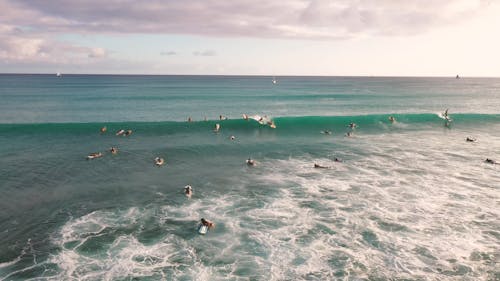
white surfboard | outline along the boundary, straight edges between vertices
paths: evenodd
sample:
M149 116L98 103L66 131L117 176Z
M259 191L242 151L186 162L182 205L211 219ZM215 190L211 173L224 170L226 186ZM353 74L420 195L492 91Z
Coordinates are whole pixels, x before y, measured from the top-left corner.
M206 225L200 224L198 228L199 235L200 234L202 234L203 235L207 233L208 231L208 227Z

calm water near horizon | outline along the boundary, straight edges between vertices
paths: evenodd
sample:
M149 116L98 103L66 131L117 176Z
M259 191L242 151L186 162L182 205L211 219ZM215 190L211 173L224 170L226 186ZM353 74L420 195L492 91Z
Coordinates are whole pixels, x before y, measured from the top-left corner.
M277 85L268 76L174 76L66 75L59 77L55 75L0 75L0 280L500 280L500 165L485 164L486 157L500 162L500 78L324 77L277 77ZM217 226L205 235L198 234L196 227L201 217L214 221ZM276 129L242 118L242 114L266 116L276 124ZM184 197L183 188L189 184L195 189L192 198ZM134 131L129 137L114 135L120 128ZM156 156L164 157L166 164L160 168L153 164ZM103 152L103 158L85 160L91 152ZM449 124L439 115L447 109L452 120ZM258 162L253 168L244 163L250 156ZM115 156L108 152L111 146L119 149ZM217 134L212 130L217 122L222 127ZM329 168L315 170L314 162ZM351 122L359 125L353 131L348 126ZM466 137L475 138L477 142L465 142ZM397 121L391 124L388 116L394 116ZM107 127L107 133L99 133L103 126ZM221 114L229 120L218 120Z

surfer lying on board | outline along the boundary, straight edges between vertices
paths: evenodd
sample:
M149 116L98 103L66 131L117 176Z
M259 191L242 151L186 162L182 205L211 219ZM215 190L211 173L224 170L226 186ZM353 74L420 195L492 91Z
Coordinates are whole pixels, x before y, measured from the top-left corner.
M475 138L467 137L466 140L466 142L476 142L476 139Z
M500 164L500 163L499 163L496 161L492 159L487 158L485 161L486 163L493 164Z
M255 160L254 160L250 158L249 158L246 160L246 164L250 166L255 166L256 164Z
M214 223L207 220L203 218L202 217L200 223L205 226L206 226L210 229L215 227L215 224Z
M327 169L331 167L321 165L316 163L314 163L314 168L318 168Z

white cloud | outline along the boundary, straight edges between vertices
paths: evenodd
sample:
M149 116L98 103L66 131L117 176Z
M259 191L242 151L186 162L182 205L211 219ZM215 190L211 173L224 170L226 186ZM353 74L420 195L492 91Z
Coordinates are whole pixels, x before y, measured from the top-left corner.
M91 47L90 52L88 55L89 58L102 58L107 56L107 53L105 49L101 48L92 48Z

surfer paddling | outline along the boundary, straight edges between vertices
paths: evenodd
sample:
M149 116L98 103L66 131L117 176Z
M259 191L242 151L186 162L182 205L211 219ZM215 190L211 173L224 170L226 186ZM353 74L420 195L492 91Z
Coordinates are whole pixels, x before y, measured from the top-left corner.
M331 167L321 165L316 163L314 163L314 168L327 169Z
M249 157L246 161L246 164L249 166L254 166L256 165L256 161L250 158Z
M487 158L485 161L485 163L492 164L496 164L496 165L500 164L500 163L499 163L496 161L492 159Z
M193 190L191 186L190 185L186 185L184 188L184 193L188 198L192 198L191 197L193 193Z
M158 167L163 165L164 163L164 159L160 157L156 157L155 160L155 165L159 166Z
M471 137L467 137L466 140L466 142L476 142L477 140L476 139Z

